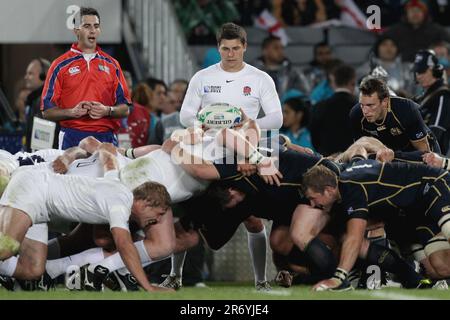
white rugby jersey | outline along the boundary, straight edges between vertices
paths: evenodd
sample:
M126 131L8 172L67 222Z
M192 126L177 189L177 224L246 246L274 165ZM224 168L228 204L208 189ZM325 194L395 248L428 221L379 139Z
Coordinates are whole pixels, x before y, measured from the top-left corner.
M237 72L227 72L221 69L220 62L196 73L190 80L186 95L184 99L180 113L180 119L182 124L187 127L193 127L196 119L197 112L205 106L214 103L227 103L242 109L250 119L255 119L261 129L279 129L282 124L282 113L280 101L272 78L266 73L250 65L244 63L244 68ZM266 116L257 120L261 107Z
M165 186L170 196L173 203L181 202L188 199L197 193L202 191L207 187L208 182L196 179L191 176L178 165L172 162L170 155L161 150L156 150L146 155L138 158L124 166L120 171L120 180L131 190L143 183L149 181L157 182Z
M109 224L110 228L119 227L128 230L128 222L133 202L133 194L123 184L116 180L105 178L95 178L72 175L64 175L54 174L47 171L38 171L43 175L42 179L47 179L48 183L48 191L46 199L47 213L41 212L42 216L36 219L35 223L46 222L50 221L54 215L66 220L91 224Z
M77 175L93 177L103 177L104 175L103 167L100 164L99 153L95 153L88 158L82 159L77 159L71 163L66 174L73 175ZM116 156L118 164L119 169L120 169L133 160L118 153L117 152Z

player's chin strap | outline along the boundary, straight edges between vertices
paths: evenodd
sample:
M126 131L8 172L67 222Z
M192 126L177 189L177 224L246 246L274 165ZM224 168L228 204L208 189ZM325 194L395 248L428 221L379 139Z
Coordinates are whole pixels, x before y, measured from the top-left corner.
M1 232L0 233L0 252L11 252L13 256L14 255L15 255L19 252L20 244L18 241L5 234Z

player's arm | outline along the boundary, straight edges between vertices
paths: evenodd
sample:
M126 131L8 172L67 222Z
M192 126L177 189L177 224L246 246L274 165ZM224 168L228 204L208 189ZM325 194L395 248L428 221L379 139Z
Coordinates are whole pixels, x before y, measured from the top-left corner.
M146 146L142 146L135 148L130 148L126 149L122 148L118 148L118 152L124 156L125 156L131 159L135 159L141 157L154 151L157 150L161 149L161 145L144 145Z
M274 82L267 73L265 74L261 84L260 103L265 115L264 117L255 120L261 129L280 129L283 123L283 118L281 104L275 86Z
M430 148L428 141L428 139L425 135L425 137L419 140L410 140L411 143L414 148L419 151L427 152L431 151Z
M52 167L54 171L54 172L62 174L66 173L71 163L76 160L79 159L87 158L90 154L85 150L79 147L75 146L75 147L68 148L68 149L64 151L64 153L56 158L52 163Z
M178 142L174 141L170 139L168 139L163 143L162 150L167 153L171 156L172 161L183 168L187 173L196 178L211 181L220 179L219 173L214 165L210 162L197 157L187 152L179 146Z
M202 100L201 92L202 88L201 81L198 74L197 74L192 77L189 83L187 91L180 110L180 121L183 126L188 128L194 126L198 111L200 108Z
M68 120L73 119L77 119L84 116L88 114L88 110L91 102L86 101L82 101L78 103L78 104L71 108L67 108L53 107L43 110L42 111L43 118L48 120L55 121Z
M129 231L118 227L113 227L111 231L116 247L123 261L127 268L136 279L139 284L147 291L154 291L158 289L151 285L148 280L146 275L142 267L138 252L133 242Z
M341 251L340 261L338 267L339 268L346 271L348 273L353 267L359 254L362 242L363 242L365 232L367 224L367 220L359 218L354 218L347 221L347 230L344 239Z
M113 145L109 143L102 143L98 150L100 163L102 165L105 176L108 175L115 176L118 180L118 172L119 168L117 158L115 154L116 154L116 147Z

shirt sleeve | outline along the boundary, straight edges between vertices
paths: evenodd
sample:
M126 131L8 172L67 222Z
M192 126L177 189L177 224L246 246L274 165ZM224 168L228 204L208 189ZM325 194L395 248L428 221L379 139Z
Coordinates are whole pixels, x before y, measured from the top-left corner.
M114 60L116 67L115 91L115 95L116 105L124 104L131 105L131 99L128 87L127 86L125 78L121 69L120 64L116 61Z
M344 212L347 216L347 219L358 218L368 220L368 211L367 198L364 190L362 185L353 183L348 183L342 182L341 192L342 196L342 201Z
M192 78L189 83L187 91L184 99L182 105L180 112L180 121L182 125L186 127L190 127L194 126L194 125L199 108L200 110L202 100L201 83L199 76L197 72Z
M105 212L105 215L109 221L110 229L116 227L124 229L129 231L129 225L128 223L131 212L131 208L133 203L133 196L131 192L123 186L124 187L120 187L121 183L117 181L117 186L113 189L107 190L101 195L97 198L100 205L102 211Z
M260 93L260 103L265 115L264 117L255 120L261 129L277 129L281 128L283 121L283 117L282 113L281 104L276 90L274 82L268 74L264 73L261 80Z
M228 163L226 158L218 160L216 160L213 164L218 172L221 180L233 177L240 175L240 173L237 169L237 166L234 161L233 164Z
M61 81L62 73L60 73L60 69L62 69L58 65L57 61L54 61L51 66L47 74L42 93L41 98L41 103L40 110L44 111L51 108L56 107L61 105L60 101L61 93Z
M403 115L406 120L404 124L408 138L412 141L420 140L427 136L428 131L423 119L421 115L419 110L419 106L411 100L407 100L408 102L408 107L404 109Z

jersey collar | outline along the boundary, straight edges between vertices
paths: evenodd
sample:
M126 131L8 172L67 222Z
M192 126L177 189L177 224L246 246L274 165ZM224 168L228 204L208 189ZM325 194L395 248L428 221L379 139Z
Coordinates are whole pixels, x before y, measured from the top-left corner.
M71 51L80 55L83 55L84 54L78 46L78 44L77 43L73 43L70 50ZM98 54L99 50L100 52L100 48L97 44L95 54Z

